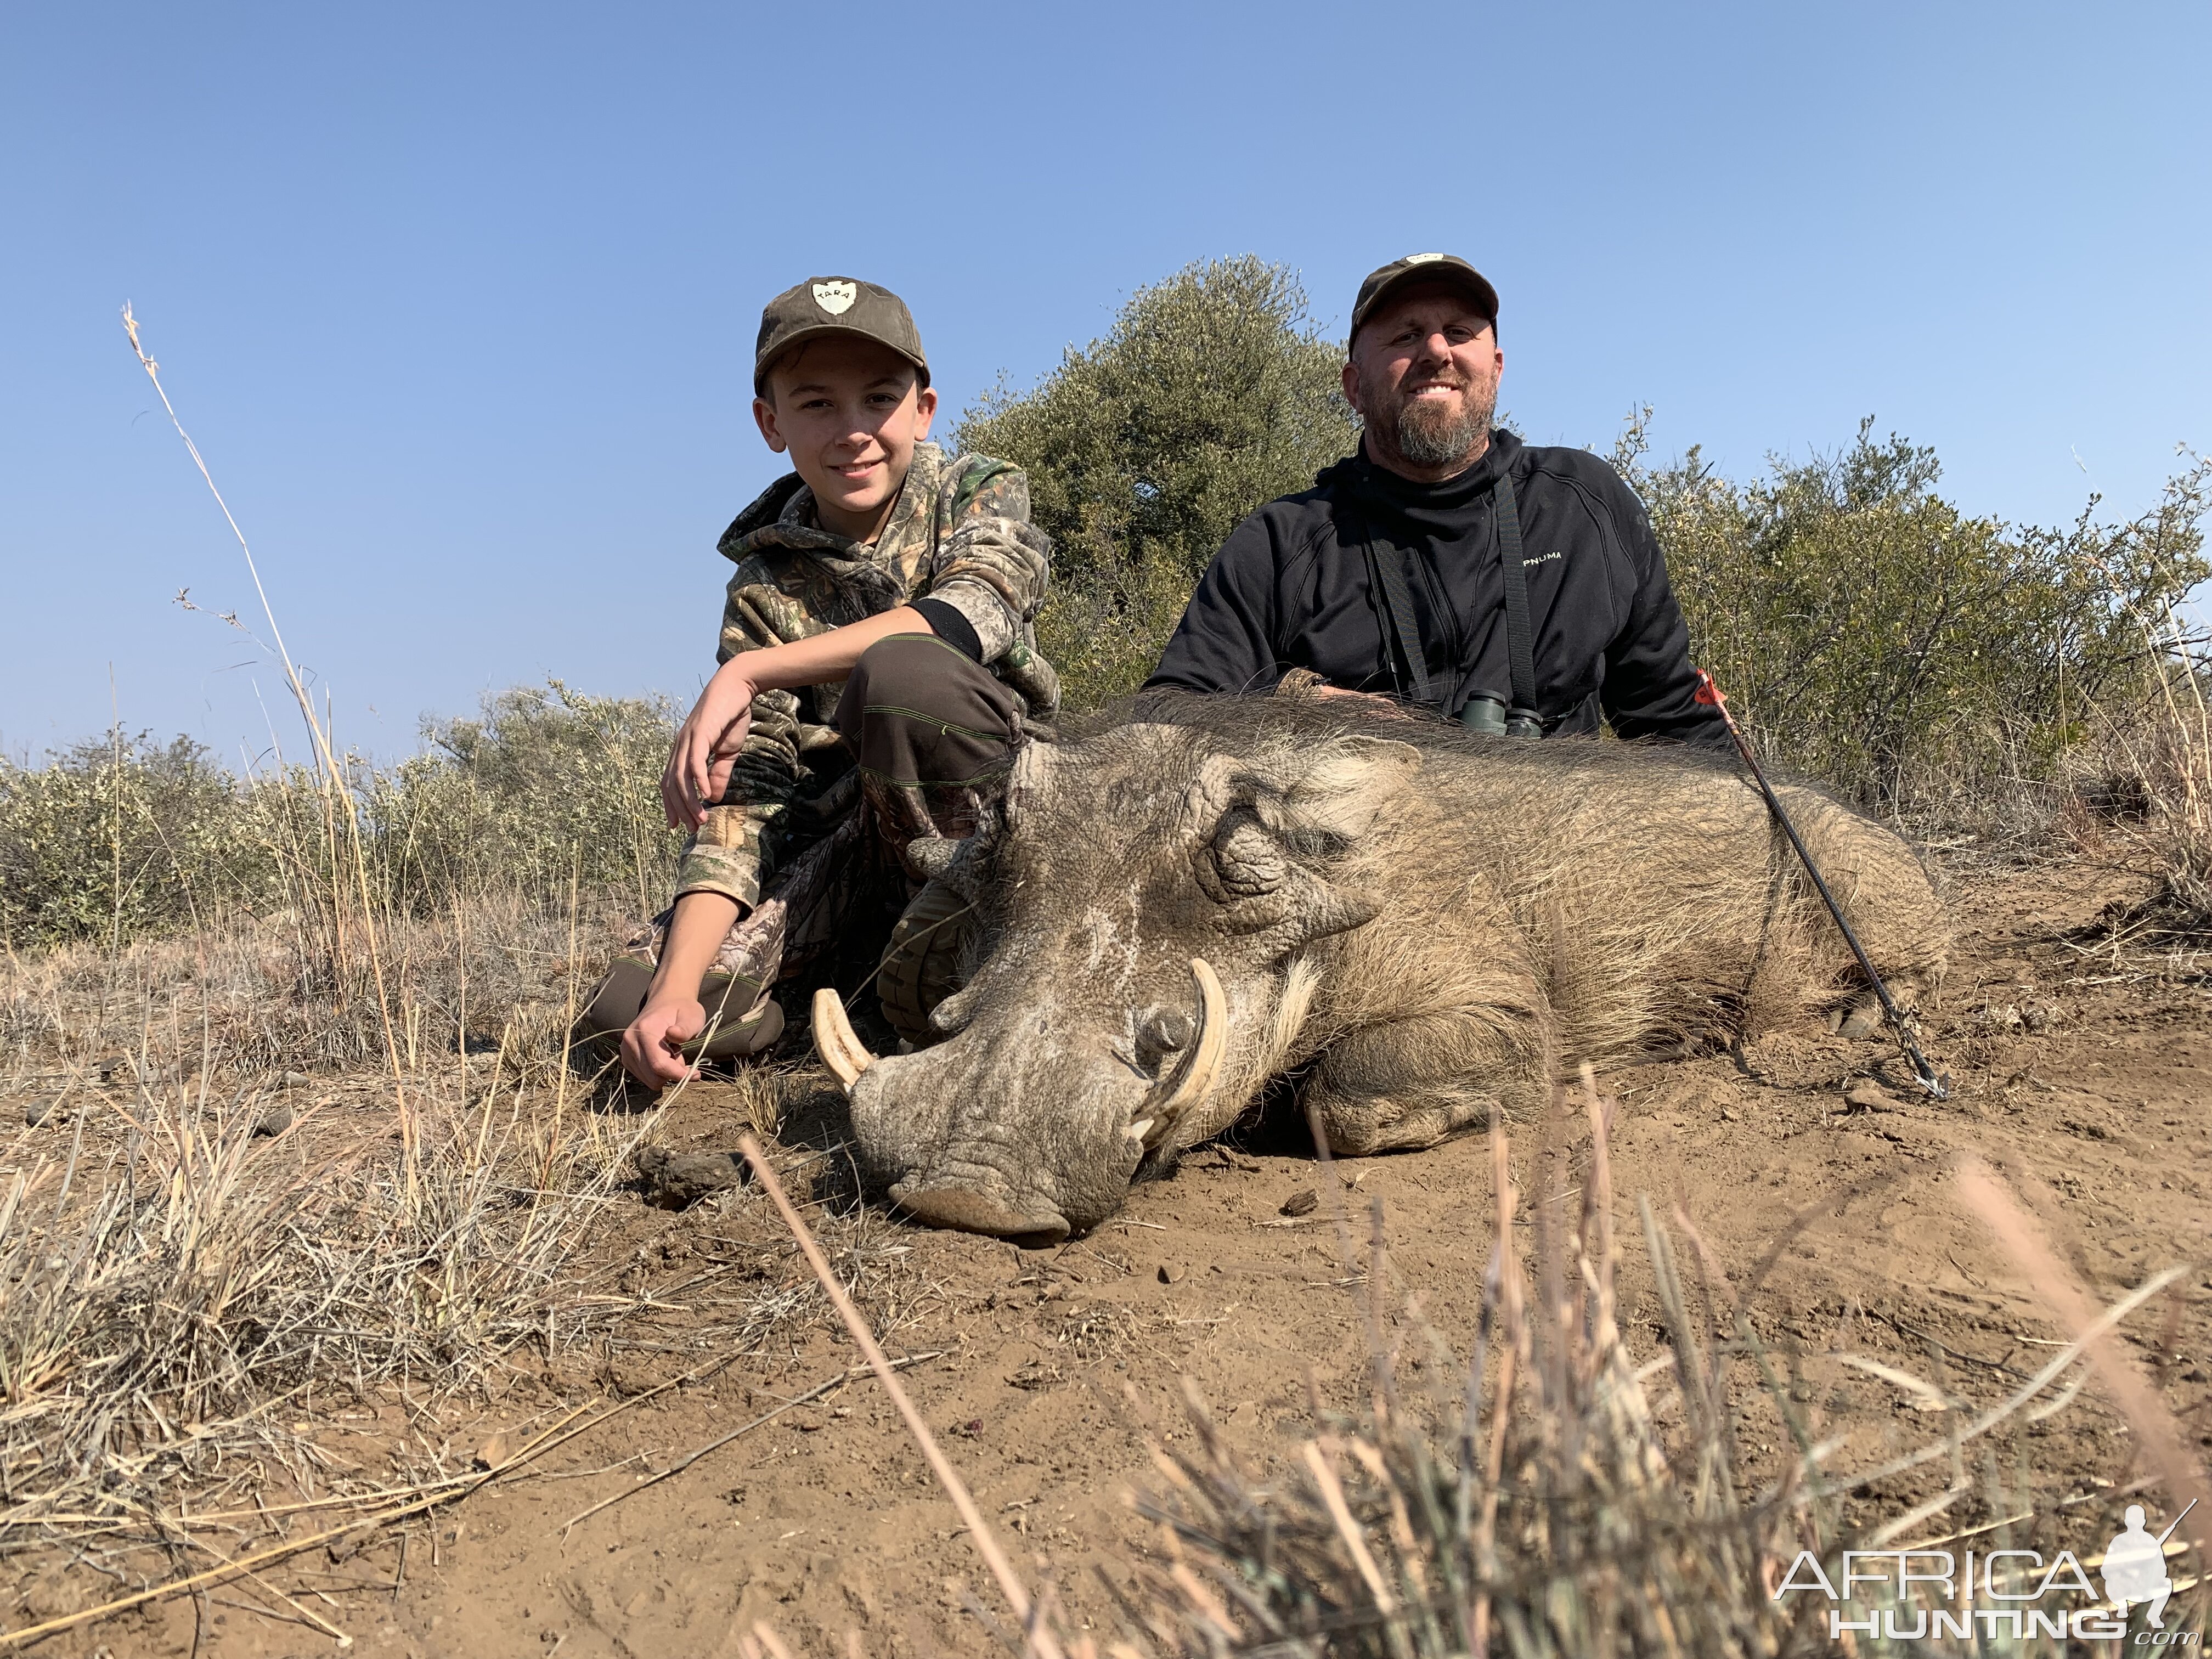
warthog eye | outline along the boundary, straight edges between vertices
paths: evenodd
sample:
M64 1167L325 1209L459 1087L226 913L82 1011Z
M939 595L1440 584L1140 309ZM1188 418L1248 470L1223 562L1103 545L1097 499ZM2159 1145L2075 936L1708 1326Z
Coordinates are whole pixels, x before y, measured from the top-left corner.
M1226 815L1213 837L1206 855L1200 860L1200 879L1212 896L1224 902L1263 896L1277 890L1284 882L1287 866L1280 843L1248 810L1239 809Z

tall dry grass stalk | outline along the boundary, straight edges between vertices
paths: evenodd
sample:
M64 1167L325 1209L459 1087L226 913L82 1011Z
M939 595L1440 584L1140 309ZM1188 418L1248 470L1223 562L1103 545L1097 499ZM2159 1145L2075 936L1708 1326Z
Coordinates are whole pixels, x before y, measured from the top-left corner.
M133 351L240 548L285 678L313 744L316 775L322 787L333 888L331 913L337 927L334 943L342 975L349 916L359 919L358 935L368 956L380 1023L392 1078L393 1099L410 1195L414 1189L413 1164L416 1152L416 1129L393 1024L359 820L348 801L342 803L343 775L331 742L328 712L319 719L301 675L287 647L249 543L163 387L157 362L144 350L132 310L126 301L121 320ZM349 866L355 889L349 896L336 872Z
M641 752L668 724L661 705L515 692L434 735L449 757L368 774L340 755L286 647L251 548L173 406L126 307L130 343L240 546L313 752L241 785L186 744L125 753L118 726L96 771L66 757L42 774L9 773L12 856L55 878L30 917L36 939L79 940L0 959L0 1096L22 1115L0 1138L0 1557L98 1540L113 1553L195 1537L210 1505L276 1498L388 1508L393 1492L316 1443L319 1407L337 1403L431 1405L483 1382L502 1358L535 1346L549 1368L580 1350L672 1354L708 1345L723 1364L823 1310L811 1285L781 1283L780 1257L690 1273L714 1316L678 1333L628 1328L650 1306L645 1259L594 1255L592 1241L661 1115L592 1110L567 1052L577 1008L616 939L623 893L581 880L587 841L630 812ZM512 787L515 772L542 773L546 749L586 755L609 787L547 830L542 790ZM68 831L96 805L107 825L99 930L77 926ZM833 1219L840 1269L870 1298L899 1271L870 1252L871 1222ZM125 940L125 910L146 871L165 862L175 878L168 927ZM627 888L646 892L659 853L630 825L615 852ZM498 838L518 824L538 833L503 863ZM753 1091L773 1115L773 1081Z
M351 779L291 657L251 546L178 414L127 306L122 318L132 349L238 543L313 752L304 776L277 760L270 851L295 901L265 926L248 914L195 915L192 935L122 954L120 851L113 886L118 918L94 1005L82 951L11 959L0 1020L18 1084L60 1085L0 1164L0 1546L155 1519L179 1490L262 1492L281 1482L308 1494L331 1479L327 1456L288 1424L322 1392L452 1391L527 1336L557 1352L561 1286L651 1116L619 1124L574 1109L562 1040L578 1001L578 898L572 884L565 929L514 898L472 930L481 967L471 981L469 907L455 893L448 927L398 914L373 880ZM374 1054L384 1064L386 1092L310 1095L313 1078L283 1072L356 1063ZM499 1016L489 1060L471 1066L471 990ZM364 1106L397 1130L388 1136L359 1121ZM64 1151L50 1127L58 1113L71 1126ZM118 816L123 799L119 746L112 792Z

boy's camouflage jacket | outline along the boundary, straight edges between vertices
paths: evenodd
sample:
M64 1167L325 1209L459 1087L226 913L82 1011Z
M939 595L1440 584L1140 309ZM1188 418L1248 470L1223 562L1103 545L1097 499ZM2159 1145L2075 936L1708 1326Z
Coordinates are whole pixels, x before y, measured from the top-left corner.
M1024 699L1031 713L1049 714L1057 705L1057 675L1035 649L1034 621L1048 583L1050 539L1030 524L1026 477L1018 466L983 456L947 457L937 445L917 444L899 499L872 547L817 527L811 491L793 473L778 481L738 515L721 538L719 550L738 567L729 583L717 657L720 663L742 652L812 636L928 596L957 608L977 633L984 664ZM684 849L676 891L717 890L750 907L758 902L775 822L812 776L805 756L839 744L831 723L843 683L760 694L726 793Z

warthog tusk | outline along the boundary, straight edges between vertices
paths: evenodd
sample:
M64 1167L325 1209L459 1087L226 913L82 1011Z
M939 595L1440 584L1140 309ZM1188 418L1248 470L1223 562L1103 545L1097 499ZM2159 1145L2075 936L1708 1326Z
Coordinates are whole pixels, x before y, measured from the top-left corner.
M848 1094L862 1073L875 1063L877 1057L859 1040L848 1018L841 997L834 988L824 987L815 993L812 1006L812 1036L817 1054Z
M1202 957L1193 957L1189 964L1200 993L1199 1030L1195 1042L1168 1096L1153 1107L1146 1123L1158 1132L1150 1137L1154 1144L1173 1128L1181 1113L1209 1094L1219 1068L1228 1034L1225 998L1216 972Z
M1148 1117L1135 1121L1125 1127L1123 1133L1141 1146L1145 1144L1145 1136L1152 1126L1154 1119Z

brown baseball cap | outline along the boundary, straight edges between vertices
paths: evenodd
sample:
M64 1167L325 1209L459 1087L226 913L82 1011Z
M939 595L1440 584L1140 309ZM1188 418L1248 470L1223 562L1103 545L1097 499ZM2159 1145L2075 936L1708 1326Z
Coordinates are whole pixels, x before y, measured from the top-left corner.
M824 334L853 334L881 343L915 365L926 386L930 374L920 337L908 307L897 295L878 285L846 276L811 277L779 295L763 309L756 353L755 384L757 394L764 394L767 371L775 359L796 344Z
M1351 317L1349 335L1353 336L1389 295L1411 282L1433 282L1458 288L1473 299L1494 325L1498 312L1498 299L1494 287L1471 264L1452 254L1424 252L1405 256L1374 271L1361 283Z

